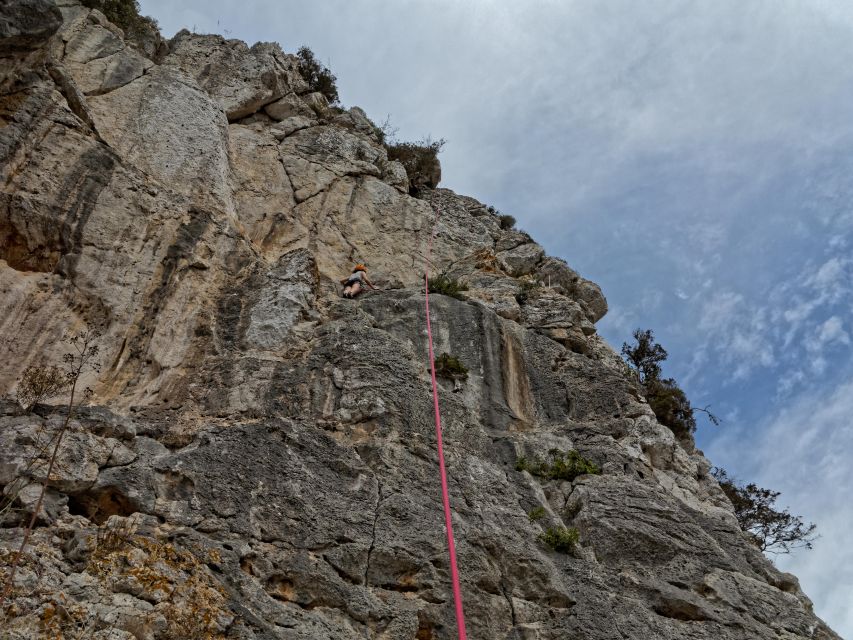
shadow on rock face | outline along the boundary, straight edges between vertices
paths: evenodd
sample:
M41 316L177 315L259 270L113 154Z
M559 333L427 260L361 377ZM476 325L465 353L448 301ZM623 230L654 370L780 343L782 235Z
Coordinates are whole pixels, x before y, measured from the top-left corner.
M113 515L127 517L140 510L133 500L114 487L108 487L101 489L79 493L69 496L68 508L71 514L84 516L97 524L103 524Z

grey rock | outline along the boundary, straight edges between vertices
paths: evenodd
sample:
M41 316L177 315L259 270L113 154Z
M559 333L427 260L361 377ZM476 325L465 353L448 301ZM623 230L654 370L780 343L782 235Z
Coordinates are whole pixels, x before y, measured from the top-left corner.
M287 341L310 336L320 316L313 311L317 285L316 266L309 252L300 249L282 256L277 265L268 275L265 282L258 285L259 297L253 305L246 333L247 348L280 351L286 350Z
M596 322L605 316L607 309L607 302L600 289L596 284L583 278L570 268L560 259L549 257L542 261L537 270L537 276L541 282L547 282L549 286L561 291L566 295L584 303L589 317L592 322Z
M321 92L313 92L303 96L302 99L315 114L322 117L327 115L329 111L329 104L327 99Z
M524 243L510 249L498 252L496 255L503 269L509 273L516 276L532 274L544 256L544 251L541 246L534 243Z
M25 51L32 49L40 45L56 32L62 23L62 16L60 11L53 3L46 0L8 0L0 6L0 55Z
M280 141L295 132L315 125L317 121L305 116L292 116L283 119L276 125L270 128L275 138Z
M290 93L276 101L264 106L264 112L276 121L281 121L290 118L300 116L310 118L315 116L314 110L302 99L294 93Z

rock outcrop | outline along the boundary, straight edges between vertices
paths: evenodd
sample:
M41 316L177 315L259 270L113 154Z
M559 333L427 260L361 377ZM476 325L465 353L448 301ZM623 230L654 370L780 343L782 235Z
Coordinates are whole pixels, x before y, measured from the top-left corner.
M65 336L85 326L99 330L97 368L79 380L94 393L67 424L33 537L2 619L2 638L77 637L72 631L105 640L225 637L247 639L455 638L425 351L422 279L425 248L439 210L433 262L469 288L460 297L432 296L437 351L455 355L468 369L467 379L441 382L446 451L469 637L517 639L833 639L792 576L780 573L744 536L703 455L659 424L617 354L596 335L595 324L608 310L601 290L519 231L505 230L483 204L445 189L423 189L413 198L403 166L390 160L363 110L332 108L300 78L295 58L277 47L180 32L153 61L102 15L71 0L12 0L0 6L0 309L0 391L11 394L25 367L61 362ZM8 564L24 532L16 524L35 509L53 440L65 424L63 406L41 404L29 415L7 401L0 405L0 487L17 495L12 512L0 514L0 561ZM577 450L602 472L551 481L524 470L518 459L546 458L554 450ZM339 281L358 260L383 289L353 301L339 299ZM555 552L540 540L548 527L573 527L580 539L570 554Z

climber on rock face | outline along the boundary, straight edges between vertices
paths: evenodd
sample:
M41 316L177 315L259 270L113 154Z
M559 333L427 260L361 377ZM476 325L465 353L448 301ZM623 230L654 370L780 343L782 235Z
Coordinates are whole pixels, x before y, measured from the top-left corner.
M348 298L355 298L362 290L364 284L375 290L376 288L367 277L365 264L357 264L350 275L340 281L345 287L343 293L343 297Z

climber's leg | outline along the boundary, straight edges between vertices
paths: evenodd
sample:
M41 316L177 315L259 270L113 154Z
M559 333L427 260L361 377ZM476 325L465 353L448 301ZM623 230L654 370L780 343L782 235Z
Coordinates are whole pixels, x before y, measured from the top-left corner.
M351 298L355 298L361 291L361 284L358 282L356 282L351 285L351 292L350 296Z

